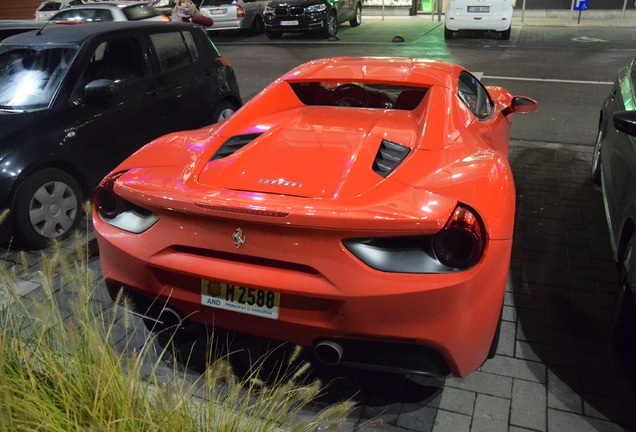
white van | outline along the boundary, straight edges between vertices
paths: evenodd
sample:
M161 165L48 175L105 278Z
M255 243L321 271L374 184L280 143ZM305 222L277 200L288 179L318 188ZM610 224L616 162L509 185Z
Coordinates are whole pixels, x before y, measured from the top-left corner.
M480 30L501 32L501 37L506 40L510 38L513 9L513 4L515 0L448 0L447 7L445 14L445 30L444 35L445 39L452 38L455 32L462 30Z

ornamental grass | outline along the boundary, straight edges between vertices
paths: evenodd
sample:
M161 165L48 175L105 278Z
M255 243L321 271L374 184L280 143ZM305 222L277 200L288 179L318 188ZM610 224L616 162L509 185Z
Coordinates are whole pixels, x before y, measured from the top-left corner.
M63 247L58 244L41 253L38 260L24 253L19 254L12 265L5 260L0 275L0 431L87 431L91 432L138 431L300 431L329 430L343 423L355 404L349 401L332 405L309 416L306 409L324 390L319 380L309 381L305 372L307 365L290 366L278 372L273 382L261 381L257 365L245 377L237 378L227 358L210 359L203 373L195 373L181 363L170 361L172 351L156 341L157 336L147 332L118 302L99 301L98 290L106 290L92 269L86 238L78 235ZM27 295L22 295L20 283L25 280L38 286Z

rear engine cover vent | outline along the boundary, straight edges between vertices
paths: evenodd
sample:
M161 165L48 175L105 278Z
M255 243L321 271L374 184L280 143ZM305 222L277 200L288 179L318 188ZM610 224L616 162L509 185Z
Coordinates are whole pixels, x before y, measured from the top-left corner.
M383 177L385 177L393 171L406 157L411 152L409 148L400 144L386 140L382 140L381 144L374 160L372 170Z
M254 133L238 135L232 137L226 140L210 159L212 161L226 157L232 154L240 149L258 137L263 133L261 132L257 133Z

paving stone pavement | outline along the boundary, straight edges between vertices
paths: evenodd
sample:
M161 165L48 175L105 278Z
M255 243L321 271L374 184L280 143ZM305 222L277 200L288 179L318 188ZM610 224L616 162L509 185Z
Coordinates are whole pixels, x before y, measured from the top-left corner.
M607 336L610 324L617 277L611 253L600 193L593 186L589 178L592 147L533 141L512 140L510 158L517 186L517 209L515 237L509 282L506 293L501 340L496 357L465 378L448 377L439 379L345 370L317 371L318 375L330 384L326 395L306 410L307 416L337 400L351 398L359 404L337 432L368 430L381 432L546 431L563 432L636 431L636 371L626 367ZM87 264L92 269L95 307L106 314L115 314L119 347L138 348L149 342L149 333L139 320L113 308L100 279L99 256L89 227L87 237L79 243L89 245ZM15 275L11 281L11 289L26 302L34 301L43 294L40 270L45 270L40 253L21 254L10 247L0 252L3 270ZM571 38L569 24L553 28L543 27L551 17L528 18L525 26L515 26L510 43L532 45L547 32L557 32ZM592 30L599 39L626 40L632 47L636 33L618 25ZM67 304L65 275L56 275L54 289L60 304ZM167 381L174 379L174 362L169 357L158 372ZM6 293L7 287L0 284L0 309L13 299ZM71 241L62 243L63 253L74 254L76 249ZM196 378L199 370L191 368L185 376ZM73 311L68 307L66 313L70 322Z
M571 432L636 430L636 382L607 338L617 277L611 254L600 194L593 186L589 178L592 147L512 140L510 158L516 180L518 201L515 237L509 284L506 292L501 341L496 357L465 378L448 377L439 379L345 370L318 371L318 376L330 384L327 395L307 409L307 416L339 399L353 398L359 405L337 431L369 430L386 432L411 431L451 432L474 431L548 431ZM106 313L118 313L117 328L121 347L138 348L149 341L149 333L138 319L115 312L100 280L99 257L89 228L86 243L91 248L87 262L93 272L96 307ZM15 272L12 289L27 301L42 296L41 276L42 256L38 253L24 254L5 248L2 264L6 271ZM65 277L57 274L55 289L61 303L65 303ZM174 379L174 364L168 359L160 373L166 381ZM63 253L75 253L72 241L62 244ZM0 290L0 306L9 302L4 285ZM193 369L187 372L195 377L200 371Z

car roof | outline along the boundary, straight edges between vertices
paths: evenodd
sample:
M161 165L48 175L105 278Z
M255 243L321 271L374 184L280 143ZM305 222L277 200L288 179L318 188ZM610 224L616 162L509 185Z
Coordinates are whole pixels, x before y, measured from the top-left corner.
M2 45L25 45L58 44L77 43L89 39L98 35L122 31L140 29L138 30L151 29L164 30L168 28L174 29L175 26L185 28L196 28L196 25L188 23L175 23L155 21L140 21L136 22L122 21L111 21L107 22L62 24L60 23L42 22L41 29L37 31L30 31L11 36L2 41Z

